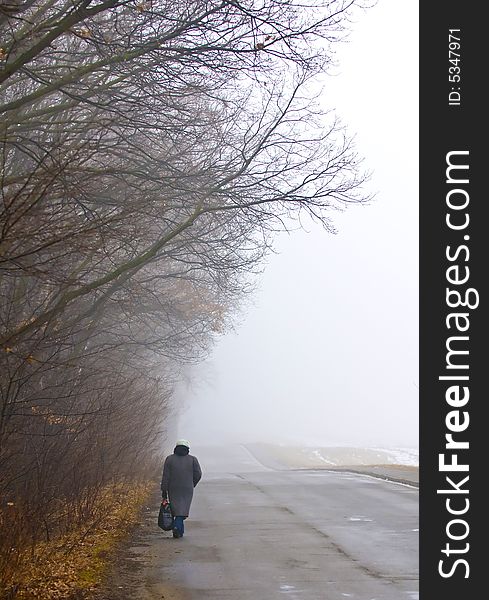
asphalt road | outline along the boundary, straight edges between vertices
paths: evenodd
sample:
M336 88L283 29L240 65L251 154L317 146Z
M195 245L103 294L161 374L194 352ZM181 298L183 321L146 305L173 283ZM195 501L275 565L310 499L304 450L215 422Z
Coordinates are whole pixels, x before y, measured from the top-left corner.
M130 551L138 566L124 592L124 598L139 600L205 599L242 600L414 600L418 598L418 489L357 474L316 471L276 470L264 467L244 447L202 451L199 456L205 476L196 491L184 538L175 540L167 533L155 528L156 508L148 512L146 528Z

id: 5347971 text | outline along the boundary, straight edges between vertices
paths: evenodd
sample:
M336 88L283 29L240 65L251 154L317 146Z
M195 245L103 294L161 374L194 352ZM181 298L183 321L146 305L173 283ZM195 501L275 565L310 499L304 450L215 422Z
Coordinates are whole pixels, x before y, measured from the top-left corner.
M448 70L449 92L448 96L449 106L460 106L461 102L461 29L449 29L448 36L448 55L449 63Z

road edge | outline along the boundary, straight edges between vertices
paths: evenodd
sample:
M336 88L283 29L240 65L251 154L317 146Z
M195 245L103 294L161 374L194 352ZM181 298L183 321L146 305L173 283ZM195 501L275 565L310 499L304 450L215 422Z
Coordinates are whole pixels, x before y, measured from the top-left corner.
M346 467L344 468L327 469L328 471L333 472L340 472L353 473L363 475L367 475L379 479L396 483L400 483L406 485L414 487L419 488L419 481L415 481L412 479L391 476L384 473L380 473L366 469L362 469L350 468ZM325 469L316 469L319 470L327 470Z

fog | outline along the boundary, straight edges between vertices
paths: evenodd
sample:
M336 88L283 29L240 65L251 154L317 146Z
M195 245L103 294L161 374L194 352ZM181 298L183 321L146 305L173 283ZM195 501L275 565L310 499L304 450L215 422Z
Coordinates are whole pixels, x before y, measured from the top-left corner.
M336 76L325 79L326 89L321 96L325 108L335 107L351 134L355 134L357 150L365 157L365 167L374 172L367 189L378 194L371 205L351 207L345 212L331 214L339 233L330 235L319 226L307 223L307 230L278 235L275 255L270 256L256 292L235 329L218 339L209 360L189 371L190 382L181 385L177 395L180 415L176 432L194 444L266 441L312 445L418 446L418 177L417 2L411 1L402 5L383 0L352 24L351 42L338 49L339 66Z

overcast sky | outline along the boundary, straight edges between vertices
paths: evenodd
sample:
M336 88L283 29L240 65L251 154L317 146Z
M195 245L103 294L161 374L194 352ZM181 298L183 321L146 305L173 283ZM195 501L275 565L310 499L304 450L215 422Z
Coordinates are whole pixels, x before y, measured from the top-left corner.
M338 49L338 76L327 78L327 88L321 97L325 108L334 107L351 134L356 134L356 146L373 176L368 188L378 193L374 204L332 214L338 235L327 234L319 225L276 238L278 254L270 257L257 291L237 330L218 339L212 357L195 371L197 381L205 374L206 382L178 391L185 408L179 420L178 434L191 440L193 448L204 443L267 441L300 443L313 445L418 446L418 430L418 30L417 1L401 3L381 0L365 14L359 14L348 43Z

